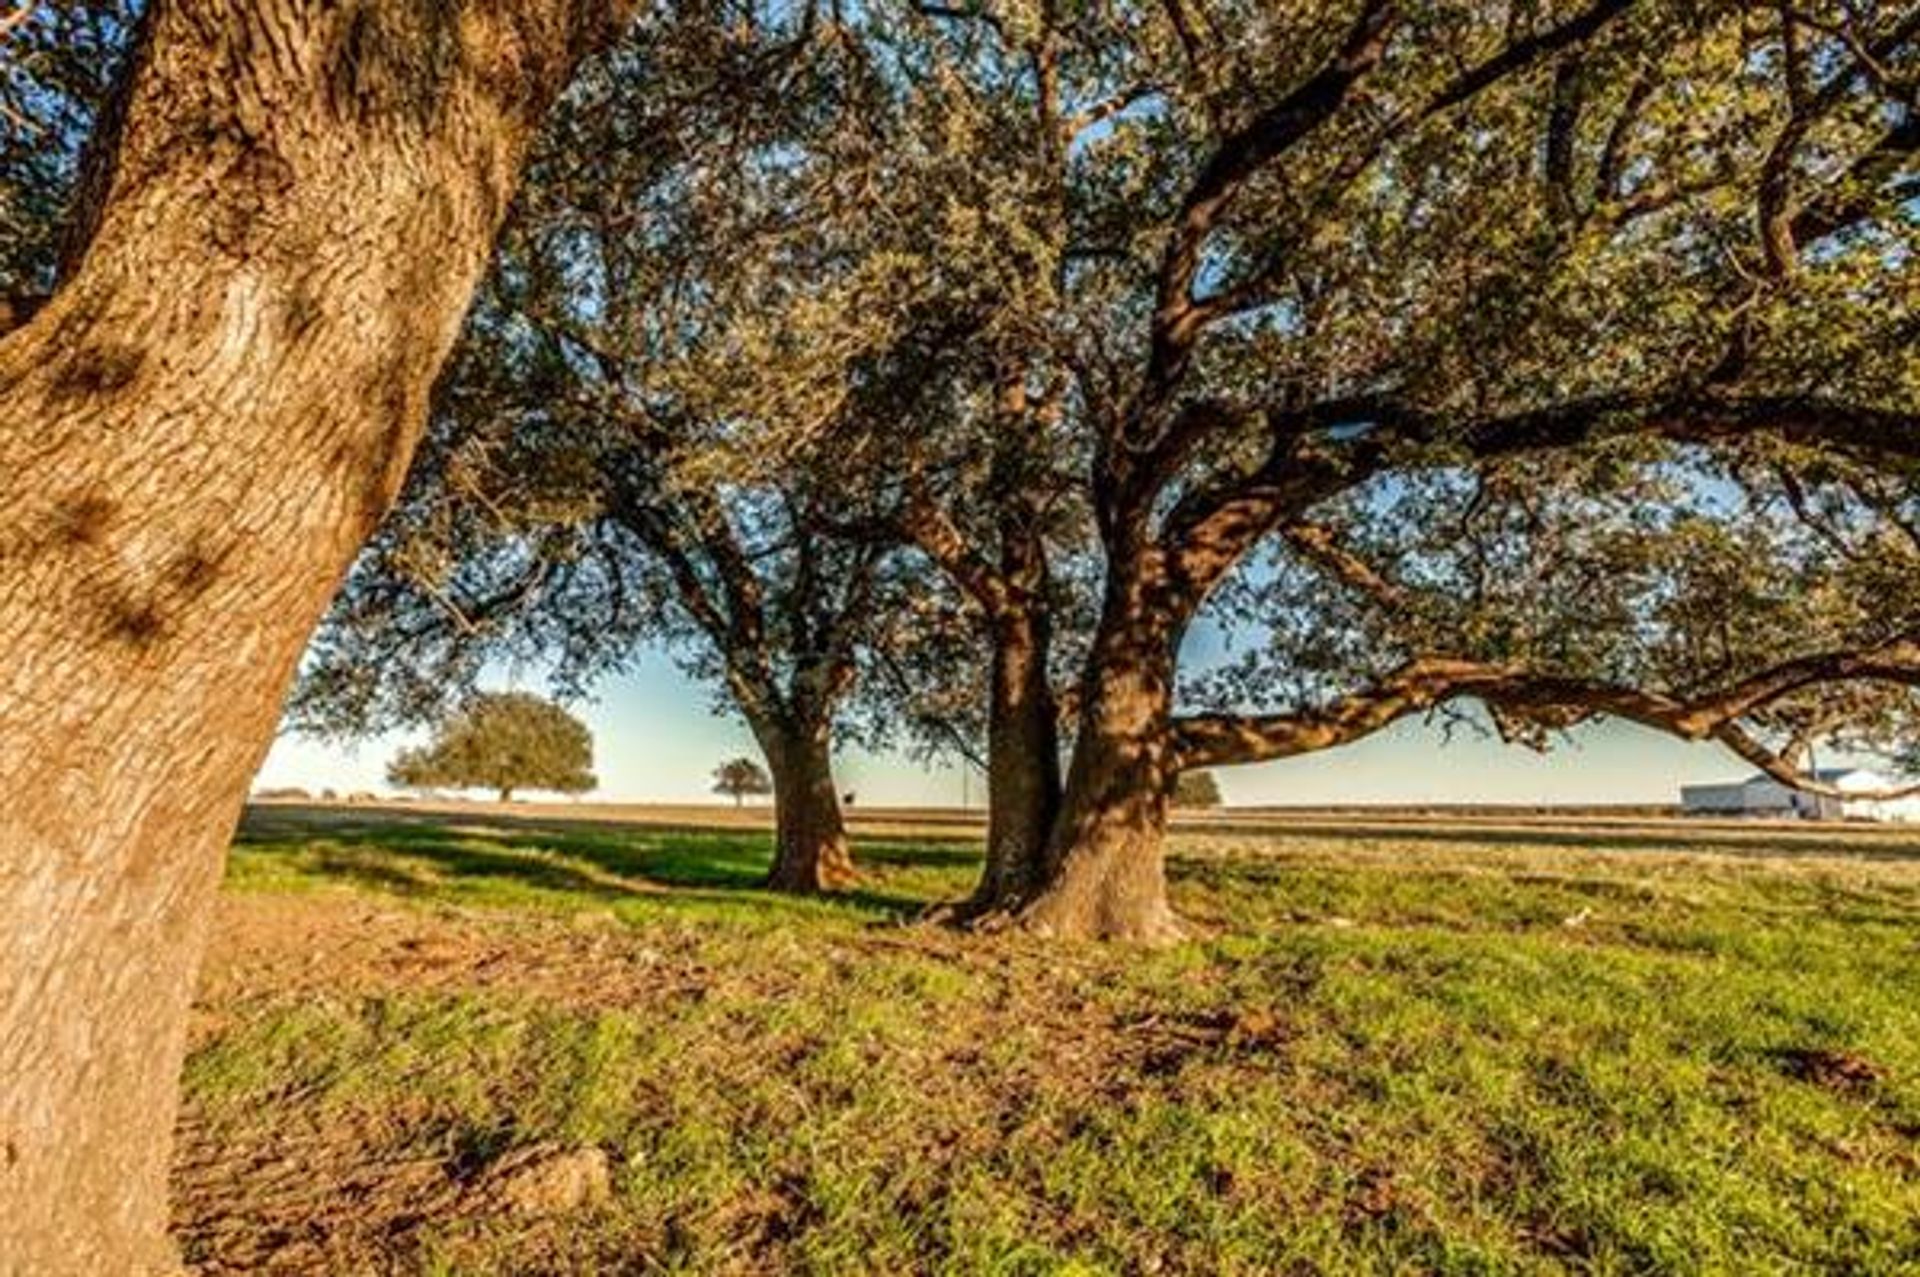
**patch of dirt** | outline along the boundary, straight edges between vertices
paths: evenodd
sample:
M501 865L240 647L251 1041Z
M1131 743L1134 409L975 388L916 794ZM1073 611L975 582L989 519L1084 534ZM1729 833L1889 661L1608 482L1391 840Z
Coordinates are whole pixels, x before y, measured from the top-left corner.
M1880 1066L1856 1053L1818 1048L1790 1048L1777 1052L1775 1058L1782 1072L1790 1077L1834 1091L1849 1092L1867 1089L1884 1079L1886 1071Z
M350 893L315 892L292 895L224 895L203 970L196 1008L201 1032L220 1023L222 1008L262 995L476 992L518 993L567 1008L594 1009L639 1005L665 997L701 995L714 974L695 958L692 936L673 952L657 935L644 942L603 911L585 911L571 919L447 909L428 910L390 906Z
M1113 1026L1124 1038L1141 1044L1138 1065L1140 1072L1151 1077L1176 1073L1191 1057L1222 1053L1240 1057L1283 1054L1291 1036L1289 1025L1281 1015L1269 1008L1224 1009L1174 1016L1151 1015L1119 1022Z
M274 1123L249 1124L244 1132L215 1127L190 1106L179 1123L173 1185L177 1230L197 1271L206 1274L322 1274L414 1271L416 1234L426 1222L507 1220L517 1228L558 1227L547 1221L604 1202L611 1192L611 1167L605 1151L538 1144L497 1151L477 1164L449 1141L436 1149L430 1113L390 1110L376 1117L312 1114L293 1097L283 1098ZM713 974L686 953L668 952L672 936L644 942L604 912L556 919L391 907L346 893L223 896L195 1004L194 1044L212 1039L263 1000L491 991L567 1008L598 1009L703 997Z
M393 1133L338 1121L323 1127L288 1123L268 1133L250 1131L243 1137L209 1129L190 1111L180 1125L174 1175L174 1207L179 1235L195 1271L204 1274L305 1274L392 1271L407 1249L404 1235L417 1223L457 1205L461 1191L444 1158L384 1154Z
M500 1221L535 1228L604 1203L611 1194L611 1164L604 1150L539 1144L513 1148L476 1169L458 1157L390 1153L397 1131L338 1120L326 1126L304 1125L241 1137L208 1129L190 1113L182 1122L174 1178L176 1226L194 1270L206 1277L228 1274L271 1274L295 1277L323 1274L413 1271L418 1265L416 1236L422 1225Z

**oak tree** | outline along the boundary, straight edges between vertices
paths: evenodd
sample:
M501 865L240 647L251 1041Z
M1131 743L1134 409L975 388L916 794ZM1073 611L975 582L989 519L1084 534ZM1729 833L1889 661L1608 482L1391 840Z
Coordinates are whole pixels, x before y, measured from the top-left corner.
M844 886L856 877L831 761L837 735L886 728L884 715L859 715L853 698L880 655L923 646L930 601L887 542L842 535L840 477L791 465L753 441L796 436L843 411L872 351L886 348L886 326L829 341L767 320L802 305L826 321L891 281L840 267L825 250L802 197L821 183L844 137L861 131L805 9L783 21L723 23L708 41L677 30L649 41L656 66L678 48L677 63L645 85L611 74L556 116L444 388L430 441L399 507L341 595L295 704L296 719L350 732L431 715L449 690L474 684L490 659L546 662L564 686L586 686L664 645L749 726L769 766L777 805L772 887L803 892ZM851 191L835 218L853 217Z
M1209 809L1221 806L1223 799L1217 780L1209 770L1183 772L1176 783L1172 803L1177 807L1196 809Z
M49 299L0 341L0 600L0 790L5 796L0 923L8 938L0 965L1 1250L20 1271L90 1273L165 1270L166 1174L191 983L229 835L308 634L354 553L389 505L424 419L429 388L458 327L537 124L582 57L622 19L623 4L550 0L514 5L366 3L323 7L270 0L151 0L140 17L125 72L101 116L62 237L64 268ZM27 23L53 22L66 7L40 5Z
M999 177L999 198L962 225L1006 225L1003 275L1046 282L1016 294L1037 339L1021 388L1050 397L1077 438L1102 564L1101 610L1079 685L1072 764L1023 919L1044 932L1149 937L1173 934L1159 846L1179 772L1332 746L1441 705L1478 697L1517 735L1601 713L1724 743L1791 773L1763 728L1795 716L1780 705L1823 677L1884 682L1906 674L1899 598L1851 628L1826 624L1814 597L1789 646L1734 646L1720 663L1687 667L1669 658L1694 640L1638 625L1630 606L1599 614L1621 627L1604 641L1501 644L1497 627L1570 580L1533 579L1501 618L1430 624L1443 599L1419 592L1428 561L1380 562L1373 543L1406 529L1429 555L1464 508L1481 520L1469 541L1511 552L1528 515L1523 483L1643 486L1671 464L1708 487L1759 447L1910 457L1915 447L1913 89L1920 23L1907 6L1635 2L1410 6L1377 1L1288 7L1179 3L1119 12L1014 3L917 7L924 28L888 26L982 102L1006 88L1033 110L970 113L954 144L1034 175ZM1279 707L1249 706L1249 691L1197 706L1176 677L1183 640L1208 607L1261 616L1302 660L1265 681ZM1721 517L1672 491L1663 549L1622 545L1665 567L1617 573L1618 599L1641 603L1700 583L1685 550L1696 523ZM1885 502L1848 507L1892 544L1905 511ZM1771 479L1781 500L1812 463L1802 455ZM1624 439L1661 453L1608 469ZM1564 541L1590 555L1609 528L1603 523ZM1543 604L1533 630L1555 631L1568 612ZM1344 609L1367 613L1365 625L1332 625ZM1538 561L1573 573L1572 550ZM1759 573L1788 571L1785 544ZM1845 580L1834 548L1820 572ZM1610 579L1588 562L1578 581Z
M592 735L584 723L558 705L528 693L485 693L471 697L459 711L438 726L428 744L405 749L392 760L387 775L390 783L410 789L481 788L495 790L501 802L510 801L515 789L537 789L577 795L594 788Z
M740 757L723 762L715 769L713 792L733 798L737 808L748 797L758 797L773 793L773 783L759 763L750 758Z

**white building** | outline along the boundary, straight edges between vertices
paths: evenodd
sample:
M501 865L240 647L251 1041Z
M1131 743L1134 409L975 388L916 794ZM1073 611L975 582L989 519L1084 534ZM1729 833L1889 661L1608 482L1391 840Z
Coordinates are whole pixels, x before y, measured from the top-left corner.
M1761 773L1743 781L1682 787L1681 796L1686 815L1761 818L1793 818L1819 820L1920 821L1920 794L1888 799L1834 797L1801 792ZM1898 788L1903 784L1867 769L1823 769L1812 774L1815 780L1844 792L1866 794Z

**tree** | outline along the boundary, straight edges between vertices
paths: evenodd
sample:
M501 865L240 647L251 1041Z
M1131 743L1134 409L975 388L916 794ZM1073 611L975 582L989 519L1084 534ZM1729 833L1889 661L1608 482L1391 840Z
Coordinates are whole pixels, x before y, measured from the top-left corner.
M1041 932L1154 938L1175 933L1160 858L1167 807L1179 772L1326 747L1476 697L1515 738L1544 744L1556 726L1604 713L1783 763L1760 736L1835 703L1814 684L1906 679L1903 596L1857 593L1861 575L1792 543L1769 548L1751 581L1820 580L1786 646L1707 644L1705 617L1671 601L1676 588L1746 610L1759 601L1690 570L1683 551L1705 525L1788 534L1760 512L1813 487L1896 546L1904 511L1799 480L1829 462L1792 457L1734 518L1656 483L1666 465L1711 485L1767 447L1913 454L1911 157L1920 138L1908 100L1920 24L1906 6L1596 3L1406 6L1381 1L1273 9L1227 4L1166 6L1106 23L1019 5L941 6L884 27L921 76L967 106L941 136L948 171L995 172L994 197L960 225L1004 228L994 281L1005 284L986 337L1028 332L1027 392L1064 380L1057 410L1083 471L1105 579L1075 712L1073 763L1021 917ZM1180 687L1178 657L1192 622L1210 607L1274 638L1266 688L1286 694L1271 712L1246 706L1255 682ZM1675 521L1632 535L1630 507L1576 498L1614 487L1658 494ZM1556 605L1525 613L1542 590L1607 601L1607 631ZM1448 620L1424 555L1474 600ZM1516 564L1535 593L1503 594L1491 562ZM1529 524L1545 492L1559 500L1551 538ZM1447 558L1445 537L1465 514L1470 554ZM1664 626L1638 625L1632 608L1658 604ZM1721 652L1714 664L1687 664L1686 650Z
M1059 800L1062 709L1056 682L1072 660L1088 574L1077 570L1094 547L1077 478L1081 463L1070 417L1062 331L1049 314L1060 284L1065 159L1073 131L1064 103L1035 100L1031 84L1047 71L949 36L997 17L952 7L875 5L835 36L873 51L851 63L847 93L861 104L860 133L824 158L836 180L820 190L860 192L857 204L814 201L803 211L828 260L886 283L821 321L819 299L799 291L777 300L766 324L778 331L820 331L822 346L870 342L841 410L772 447L789 462L839 477L859 533L883 544L907 544L928 562L967 616L974 654L960 664L928 649L899 682L929 745L979 761L990 789L987 855L980 882L957 914L975 920L1022 901L1031 889ZM728 362L730 384L751 385L763 347ZM957 710L962 693L976 694L978 705Z
M1177 781L1172 803L1177 807L1190 808L1216 808L1222 805L1223 799L1216 779L1210 771L1189 771L1181 774Z
M887 717L860 712L861 689L889 685L862 674L928 642L943 620L891 542L844 535L844 476L798 464L764 442L799 435L849 411L858 389L879 380L895 326L860 309L897 291L883 261L844 264L801 199L827 187L843 138L862 132L830 64L809 41L805 19L732 23L719 14L705 40L700 26L648 45L654 63L684 48L683 69L662 71L676 108L664 119L636 84L621 76L558 114L530 177L450 372L426 447L399 505L341 594L295 702L297 722L352 733L433 716L450 690L471 685L491 658L548 663L562 686L586 685L663 643L750 728L765 757L777 803L772 887L809 893L848 885L856 876L831 763L835 734L887 732ZM857 194L844 192L830 225L850 219Z
M0 625L8 660L0 684L0 788L7 796L0 925L8 937L0 978L0 1122L7 1150L0 1200L7 1264L34 1273L142 1272L168 1268L166 1178L190 987L229 836L307 636L356 549L390 503L423 422L429 387L456 332L536 125L580 58L623 14L619 4L540 0L521 5L293 4L278 0L151 0L72 205L64 274L50 299L0 342L0 544L7 561ZM64 7L39 5L29 25Z
M592 736L585 724L558 706L528 693L496 693L473 696L460 712L441 724L429 745L403 750L388 767L388 783L411 789L484 788L498 792L500 802L509 802L515 789L536 789L575 794L594 789Z
M1901 164L1915 140L1897 101L1914 27L1872 7L1811 19L1751 5L1610 0L1509 13L1500 5L1325 4L1281 12L1228 4L1068 15L1032 5L868 6L780 46L778 95L746 95L749 144L677 174L616 172L598 158L629 154L617 126L560 182L509 299L537 340L538 436L515 437L511 492L532 456L574 465L583 435L648 440L641 465L593 450L592 511L547 492L540 536L514 521L480 579L516 597L556 564L573 595L540 583L544 626L606 637L605 600L649 591L581 584L631 536L661 566L735 704L780 705L809 679L764 689L754 671L823 648L770 621L843 576L818 555L912 543L968 602L990 655L984 718L994 810L987 869L974 903L1047 931L1154 938L1175 933L1159 856L1168 803L1179 771L1335 746L1403 717L1481 700L1516 738L1543 743L1542 722L1599 711L1760 749L1749 728L1803 713L1812 666L1777 669L1744 643L1695 678L1672 654L1698 645L1699 615L1636 630L1631 609L1705 582L1684 561L1697 523L1739 524L1647 486L1668 466L1711 485L1758 436L1860 451L1910 437L1911 375ZM1206 614L1271 639L1260 676L1177 679L1183 637ZM1836 625L1815 606L1795 631L1797 659L1890 677L1889 625ZM1539 537L1522 475L1543 494L1586 486L1648 492L1686 524L1628 537L1619 503L1562 501L1552 540ZM1582 636L1576 613L1503 596L1483 567L1497 557L1537 591L1607 596L1612 632ZM1796 256L1754 242L1750 209L1778 204L1786 182ZM1757 574L1832 576L1831 565L1795 568L1788 546ZM1061 703L1073 724L1074 766L1058 777ZM1427 577L1447 575L1468 605L1446 612ZM1691 88L1700 77L1737 86L1709 103ZM453 617L487 611L485 591L468 590ZM1765 269L1702 244L1750 245ZM1660 454L1603 460L1625 438ZM1901 513L1852 503L1885 532ZM1595 569L1617 553L1645 561L1633 572ZM636 271L632 243L669 266ZM1080 565L1095 576L1081 624ZM618 541L575 536L625 522ZM1769 152L1751 146L1786 112Z
M741 757L724 762L715 769L713 791L733 798L738 808L746 797L766 795L773 792L773 783L759 763L749 758Z

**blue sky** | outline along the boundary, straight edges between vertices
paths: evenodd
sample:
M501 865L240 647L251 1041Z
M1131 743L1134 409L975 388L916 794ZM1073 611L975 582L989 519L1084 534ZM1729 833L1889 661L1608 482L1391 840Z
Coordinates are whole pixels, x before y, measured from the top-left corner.
M1387 803L1432 802L1575 803L1677 801L1679 784L1742 777L1752 769L1714 746L1689 746L1627 724L1606 724L1577 732L1570 744L1546 756L1458 732L1445 744L1438 728L1408 721L1361 743L1315 756L1217 772L1229 803ZM725 757L756 753L745 727L713 713L709 691L687 680L664 655L648 655L632 672L606 685L598 701L582 710L595 735L601 799L611 801L717 801L708 788L713 767ZM391 736L342 747L286 737L277 741L256 783L261 787L384 791L383 769L394 751L411 737ZM840 784L867 805L960 805L964 784L957 768L931 770L912 758L849 752L838 761ZM964 787L977 806L984 790L976 775Z

